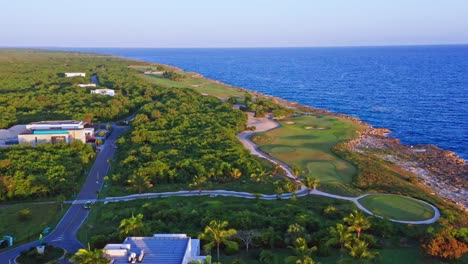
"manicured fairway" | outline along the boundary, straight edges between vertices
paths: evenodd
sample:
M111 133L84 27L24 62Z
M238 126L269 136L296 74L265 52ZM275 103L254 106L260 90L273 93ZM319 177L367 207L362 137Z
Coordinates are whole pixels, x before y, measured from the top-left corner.
M151 83L154 83L163 87L170 88L174 87L179 88L190 88L198 91L202 93L226 99L232 96L243 98L245 93L237 90L237 88L205 79L203 78L196 78L190 77L193 73L184 72L183 75L187 77L179 81L175 81L163 78L162 76L156 75L140 75L143 79Z
M286 163L291 166L298 163L302 171L301 175L311 175L320 179L321 184L348 184L352 182L352 177L356 172L356 168L350 163L337 157L332 153L331 148L339 142L352 139L356 136L356 130L361 128L349 120L320 115L314 115L310 116L300 116L280 121L281 127L270 131L253 136L252 140L264 151L273 157Z
M404 220L411 221L424 220L432 218L434 214L434 210L428 205L420 201L407 197L400 196L396 195L382 195L377 194L371 195L359 199L359 202L366 208L375 214L383 217L398 220Z

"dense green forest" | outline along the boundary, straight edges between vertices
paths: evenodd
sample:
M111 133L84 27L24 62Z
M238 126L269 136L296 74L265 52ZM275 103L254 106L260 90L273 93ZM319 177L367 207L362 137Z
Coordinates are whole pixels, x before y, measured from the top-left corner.
M94 160L95 153L90 145L77 141L70 144L61 143L55 144L43 144L33 148L28 145L20 145L0 150L0 202L11 200L41 198L48 198L60 195L69 196L74 192L79 191L81 187L78 183L80 182L84 174L84 169L88 164Z
M189 89L175 89L173 90L163 90L154 97L155 102L144 105L132 122L132 132L118 140L119 150L115 159L113 182L140 190L146 186L169 183L192 183L200 185L204 183L199 181L226 183L237 180L249 179L251 175L260 172L266 177L267 173L263 172L262 164L251 156L238 140L236 134L245 129L247 116L239 110L234 110L230 104L222 102L216 98L202 95Z
M123 60L108 56L98 56L90 54L56 52L50 51L16 50L0 49L0 112L0 128L5 128L18 123L27 123L40 120L75 119L99 121L114 120L128 115L138 109L138 107L151 100L153 85L149 84L138 78ZM90 76L97 73L101 88L105 87L115 89L116 97L98 95L90 93L91 88L82 88L75 86L80 83L91 83ZM69 78L63 77L64 72L86 72L86 77L77 77Z

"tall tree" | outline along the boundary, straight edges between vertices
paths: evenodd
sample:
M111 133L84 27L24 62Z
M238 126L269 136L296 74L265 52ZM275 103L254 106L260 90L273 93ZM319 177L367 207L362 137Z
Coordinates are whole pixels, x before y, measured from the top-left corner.
M214 220L209 223L209 225L205 227L204 232L199 235L199 239L209 241L204 247L206 251L210 251L215 245L217 248L217 259L219 262L219 250L221 243L228 246L237 243L229 239L237 233L236 229L228 228L229 222L227 221L218 221Z
M207 177L203 176L195 176L192 183L189 184L189 187L193 188L197 188L199 190L199 194L207 184Z
M132 216L129 218L122 219L119 226L119 232L122 236L126 236L130 235L139 236L143 235L146 231L146 225L143 220L143 214L139 214L135 217L132 212Z
M287 233L285 237L285 242L288 244L293 245L296 241L297 239L301 237L305 239L306 241L311 238L310 237L306 232L304 226L298 223L295 223L288 226Z
M236 237L240 239L244 244L246 248L247 253L248 251L250 246L253 242L253 239L259 236L259 232L256 230L239 230L235 236Z
M231 177L235 179L239 179L242 175L242 173L239 169L235 168L232 168L232 169L229 174L230 176Z
M290 180L287 179L285 180L283 185L285 190L286 190L286 192L295 194L295 193L298 189L298 185L294 182Z
M357 238L360 239L361 232L370 228L372 226L371 225L368 218L364 216L363 212L361 211L354 210L348 217L343 218L343 221L347 223L349 226L349 230L352 231L356 231L357 233Z
M356 259L359 263L365 263L374 259L379 255L378 252L375 252L369 251L367 242L359 240L360 239L355 239L351 242L345 243L345 247L349 250L349 255Z
M344 245L350 242L352 238L352 234L350 233L348 228L342 224L338 223L335 227L330 227L329 230L330 237L327 242L328 245L334 245L338 244L340 245L341 257L343 256Z
M301 171L300 166L298 164L294 164L291 169L294 177L297 179L299 178Z
M133 174L132 175L128 180L129 185L130 184L133 189L137 190L139 194L141 194L143 190L153 187L153 185L151 182L151 178L147 175L141 172L137 172Z
M304 178L306 179L303 182L305 186L308 190L309 192L316 189L317 188L319 184L319 180L315 178L310 175Z
M290 247L294 254L294 256L290 256L286 258L286 263L305 264L313 264L315 263L312 258L312 254L318 249L315 246L311 248L309 248L305 239L300 237L296 239L295 243L295 247Z

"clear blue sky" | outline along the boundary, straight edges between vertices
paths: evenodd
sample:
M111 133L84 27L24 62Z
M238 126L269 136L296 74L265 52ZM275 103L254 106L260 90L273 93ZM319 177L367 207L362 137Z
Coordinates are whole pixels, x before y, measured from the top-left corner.
M47 46L70 47L269 47L324 46L399 45L430 44L468 44L468 0L162 0L16 0L2 1L0 9L0 46Z

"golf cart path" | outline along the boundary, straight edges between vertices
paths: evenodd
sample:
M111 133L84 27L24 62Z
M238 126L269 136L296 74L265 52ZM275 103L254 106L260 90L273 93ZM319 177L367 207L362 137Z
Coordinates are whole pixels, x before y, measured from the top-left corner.
M301 184L301 181L296 179L288 165L272 157L260 150L258 146L251 140L251 136L256 133L268 131L277 128L280 124L266 117L262 118L255 118L252 113L248 113L248 127L255 126L256 131L243 131L236 136L246 148L250 150L251 154L268 160L273 163L279 165L286 173L287 177L301 185L301 189L295 192L296 197L301 197L309 195L315 195L354 202L358 208L368 214L381 218L383 217L376 215L362 205L358 200L371 194L365 194L358 197L352 197L342 196L321 191L316 189L308 191L306 187ZM128 201L138 199L158 198L176 196L189 196L208 195L212 197L223 196L236 197L250 199L275 200L280 199L290 199L294 193L285 193L280 195L272 194L255 194L247 192L240 192L224 190L205 190L199 191L183 190L175 192L149 193L138 194L116 197L109 197L97 201L107 203L111 202ZM439 210L431 204L415 198L407 197L426 204L432 208L434 212L434 216L429 219L417 221L409 221L394 219L386 219L394 222L408 224L430 224L435 222L440 216ZM87 201L75 201L75 203L84 203Z

